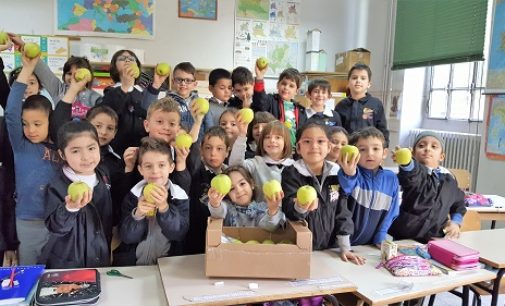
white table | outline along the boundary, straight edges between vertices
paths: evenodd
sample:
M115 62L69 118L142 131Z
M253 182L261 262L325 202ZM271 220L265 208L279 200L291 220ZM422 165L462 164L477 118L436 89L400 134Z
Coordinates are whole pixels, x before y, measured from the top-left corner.
M158 262L164 289L170 306L177 305L228 305L250 303L296 298L307 296L313 296L351 292L355 291L356 286L347 280L342 279L338 269L334 264L341 260L329 254L321 252L314 252L311 257L311 279L315 280L318 284L305 284L299 283L295 286L288 280L252 279L217 278L206 278L205 273L205 266L204 255L196 255L160 258ZM258 288L252 290L248 288L250 283L258 283ZM216 282L223 282L223 285L215 285Z
M478 212L481 220L492 220L491 226L491 230L495 228L496 222L498 220L505 220L505 198L501 196L497 195L483 195L492 200L493 206L487 207L467 207L467 209Z
M461 272L456 272L449 275L422 277L395 277L383 268L376 268L380 261L380 252L377 248L370 246L359 246L353 248L355 252L365 257L367 261L365 265L359 266L337 260L332 261L335 268L344 277L358 286L356 294L360 300L359 306L365 303L372 305L385 305L426 296L438 293L449 291L459 287L482 281L490 280L495 278L495 274L486 270L477 270ZM406 283L413 283L412 289L406 288L401 291L400 286Z
M481 288L492 294L492 299L491 306L497 306L500 283L505 272L505 229L495 229L493 230L486 230L467 232L463 232L460 237L458 242L459 242L469 247L479 250L480 254L480 261L498 270L496 274L496 278L494 282L493 289L490 291L485 288Z

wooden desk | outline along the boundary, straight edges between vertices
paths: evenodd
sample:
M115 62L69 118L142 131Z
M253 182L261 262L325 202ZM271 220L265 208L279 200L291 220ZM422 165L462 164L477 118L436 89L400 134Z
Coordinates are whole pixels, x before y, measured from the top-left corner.
M479 213L479 218L482 220L490 220L492 221L491 225L491 229L494 229L496 224L497 219L502 221L505 220L505 198L501 196L495 195L485 195L485 197L492 199L493 206L489 207L467 207L468 211L469 210L475 211Z
M486 230L467 232L463 232L460 237L458 242L459 242L469 247L479 250L480 254L480 261L494 268L498 269L492 290L487 290L487 288L481 288L492 294L492 299L491 306L497 306L500 283L505 272L505 246L504 241L505 233L505 229L495 229L493 230Z
M138 266L134 267L114 267L124 274L133 277L133 279L126 279L128 278L109 276L105 272L112 268L99 268L102 292L99 301L98 305L108 305L112 306L121 305L138 305L161 306L168 306L162 284L159 270L157 266Z
M356 291L356 286L345 279L335 280L331 283L311 285L304 285L300 283L296 286L288 280L246 279L218 278L209 278L205 277L204 254L187 256L160 258L158 262L164 289L170 306L177 305L228 305L287 299L328 294L333 294ZM340 278L339 270L333 263L341 261L333 255L315 251L312 256L311 275L312 279L323 279ZM259 289L249 290L249 283L257 283ZM223 286L215 286L215 282L224 282ZM233 297L229 294L242 294ZM211 296L205 300L201 299ZM247 296L244 294L252 294Z
M347 279L358 286L356 294L361 301L357 305L362 305L366 303L373 306L378 305L385 305L426 296L438 293L449 291L458 287L482 281L490 280L495 278L495 274L486 270L480 270L457 272L450 275L446 275L425 277L395 277L383 268L377 269L376 267L380 261L380 252L377 248L369 246L359 246L353 248L355 252L367 258L366 264L362 266L358 266L338 260L333 261L334 269ZM412 288L405 288L402 290L399 288L407 283L413 283Z

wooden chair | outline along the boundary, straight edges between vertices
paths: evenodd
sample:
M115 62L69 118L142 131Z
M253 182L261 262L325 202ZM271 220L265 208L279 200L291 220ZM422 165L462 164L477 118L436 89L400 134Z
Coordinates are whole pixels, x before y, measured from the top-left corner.
M480 217L478 212L470 210L467 210L464 216L463 221L461 225L461 231L477 231L481 229L481 222Z
M472 179L471 178L471 174L468 170L464 169L460 169L452 168L453 169L448 169L453 175L458 183L458 187L464 191L469 191L471 186Z

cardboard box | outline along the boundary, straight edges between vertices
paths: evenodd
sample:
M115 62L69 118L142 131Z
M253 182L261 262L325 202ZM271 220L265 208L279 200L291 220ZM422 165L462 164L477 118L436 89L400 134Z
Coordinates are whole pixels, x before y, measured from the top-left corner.
M362 63L370 66L370 61L371 53L368 49L360 48L356 49L336 54L335 65L335 72L346 73L351 69L354 64L358 63Z
M301 279L310 279L310 270L312 247L312 234L305 224L288 221L285 228L272 233L256 227L223 227L223 220L209 218L206 239L205 270L207 277L231 277L254 278ZM222 243L221 238L222 234L229 236L244 242L251 240L262 241L269 239L277 243L283 240L290 240L295 244L256 244Z

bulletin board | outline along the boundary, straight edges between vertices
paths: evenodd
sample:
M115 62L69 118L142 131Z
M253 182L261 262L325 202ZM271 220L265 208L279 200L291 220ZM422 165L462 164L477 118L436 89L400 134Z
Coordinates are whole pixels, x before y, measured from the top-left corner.
M65 36L54 36L32 35L20 35L24 43L31 42L37 43L41 49L41 59L48 65L52 72L59 76L63 75L63 67L69 56L69 38ZM4 72L7 73L18 67L22 66L21 53L13 47L0 53L0 57L2 57L5 67Z

